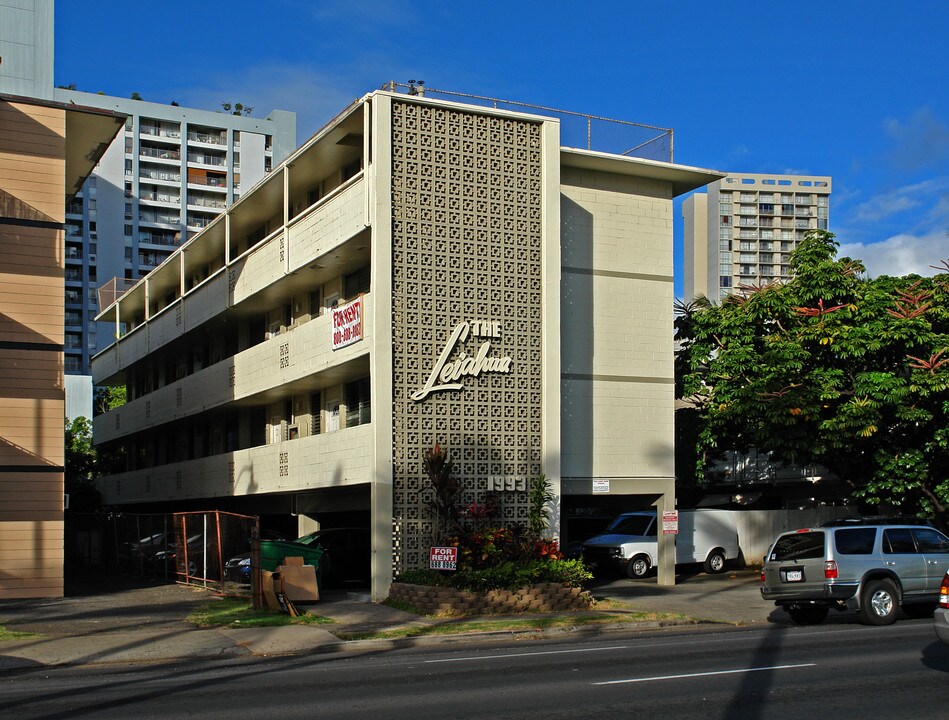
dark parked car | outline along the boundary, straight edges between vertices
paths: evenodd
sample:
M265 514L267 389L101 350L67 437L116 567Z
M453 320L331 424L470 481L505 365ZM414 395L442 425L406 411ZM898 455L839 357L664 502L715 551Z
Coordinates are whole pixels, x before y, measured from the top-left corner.
M322 587L336 587L346 585L369 585L371 574L370 566L371 544L370 532L368 528L327 528L310 533L286 544L297 544L303 548L322 547L322 553L319 563L320 582ZM225 568L226 579L246 585L251 582L251 553L247 552L234 557L227 561Z

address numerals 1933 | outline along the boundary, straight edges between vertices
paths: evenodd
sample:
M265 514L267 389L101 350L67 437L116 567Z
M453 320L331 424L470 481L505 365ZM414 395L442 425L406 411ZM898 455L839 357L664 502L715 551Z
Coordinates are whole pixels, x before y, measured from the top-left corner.
M527 478L523 476L488 476L487 491L503 492L524 491L527 489Z

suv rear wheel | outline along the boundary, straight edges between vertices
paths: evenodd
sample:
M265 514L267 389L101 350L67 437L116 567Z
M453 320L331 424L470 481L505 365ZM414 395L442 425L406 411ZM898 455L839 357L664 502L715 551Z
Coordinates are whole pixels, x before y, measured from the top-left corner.
M889 579L872 580L866 584L861 595L860 620L866 624L875 625L885 625L892 624L896 620L899 607L899 600L895 584Z

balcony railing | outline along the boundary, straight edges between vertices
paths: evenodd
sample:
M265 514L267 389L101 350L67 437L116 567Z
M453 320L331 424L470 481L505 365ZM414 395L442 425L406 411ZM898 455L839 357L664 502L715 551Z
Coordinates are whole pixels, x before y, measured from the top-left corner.
M189 140L199 142L224 146L227 143L226 136L214 135L203 133L193 132L189 132L187 136Z
M215 218L209 218L194 216L188 216L187 226L192 227L203 228L209 225Z
M179 150L162 149L145 147L140 147L140 155L142 156L168 160L180 160L181 154Z
M140 129L141 134L176 139L180 139L181 135L179 130L170 130L157 126L145 125L143 124Z
M176 236L159 234L147 233L142 232L139 236L139 241L142 243L172 247L176 247L178 244Z
M140 211L139 216L139 220L142 222L146 222L172 224L178 224L180 221L180 214L163 213Z
M189 196L188 199L188 205L213 208L218 209L223 209L227 207L226 202L217 198L209 198Z
M194 153L188 153L187 158L189 162L191 162L215 166L226 166L226 158L217 156Z
M172 195L167 193L149 192L141 192L139 197L143 200L159 202L176 203L180 203L180 195Z
M180 184L181 177L180 173L176 173L164 171L152 170L144 170L140 172L140 177L143 179L159 180L173 182L179 182Z
M199 185L211 187L227 188L227 177L205 177L193 175L189 175L187 180L188 184Z

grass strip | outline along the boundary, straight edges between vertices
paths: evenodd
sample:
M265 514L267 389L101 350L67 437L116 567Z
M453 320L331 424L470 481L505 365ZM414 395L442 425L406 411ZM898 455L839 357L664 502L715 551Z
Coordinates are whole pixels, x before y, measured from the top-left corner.
M199 627L251 628L317 624L332 624L334 620L305 611L296 618L267 608L255 610L247 600L239 598L219 598L211 601L187 616L186 620Z
M38 633L26 632L11 631L0 625L0 641L31 639L40 638L44 636Z

